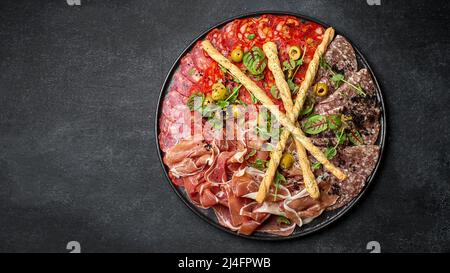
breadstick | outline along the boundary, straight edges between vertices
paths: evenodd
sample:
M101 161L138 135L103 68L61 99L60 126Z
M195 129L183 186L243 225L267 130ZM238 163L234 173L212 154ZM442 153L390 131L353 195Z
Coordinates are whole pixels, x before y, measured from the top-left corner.
M276 85L279 91L285 109L288 117L292 122L296 122L296 116L292 110L293 108L293 104L289 87L285 79L280 63L276 44L272 42L268 42L263 45L263 49L268 59L268 66L274 76ZM269 162L268 168L259 189L256 200L260 203L264 201L274 177L284 150L285 144L290 134L287 130L283 132L279 141L282 142L280 149L277 149L271 153L271 158ZM294 139L297 151L299 161L303 176L305 187L311 197L316 199L320 196L320 192L309 162L305 149L298 141ZM295 125L299 126L298 123Z

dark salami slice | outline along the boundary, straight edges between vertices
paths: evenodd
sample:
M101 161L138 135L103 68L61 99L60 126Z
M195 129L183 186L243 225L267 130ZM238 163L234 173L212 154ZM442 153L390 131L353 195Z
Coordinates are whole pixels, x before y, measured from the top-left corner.
M369 175L371 174L375 167L379 154L379 147L375 145L362 145L358 146L347 147L338 153L338 155L333 159L333 163L340 167L342 169L348 174L348 178L344 181L340 181L331 175L330 177L332 184L333 193L338 194L340 197L334 205L327 209L331 210L339 208L347 204L359 194L363 188Z
M338 90L324 100L318 103L315 107L315 112L322 115L335 114L342 112L344 108L351 109L351 99L354 97L359 96L356 92L354 88L349 85L345 83L337 89ZM358 85L361 86L366 94L366 97L372 97L375 93L375 88L369 72L365 69L361 69L360 71L354 73L348 78L348 82L356 86Z
M334 71L343 73L347 79L357 71L357 61L355 53L353 48L349 42L343 37L338 34L335 39L332 41L324 55L324 60L331 66ZM329 71L321 67L317 73L316 82L324 82L328 83L329 89L329 96L334 93L335 89L333 85L329 83L332 75ZM324 98L318 98L317 101L321 101Z
M343 71L346 76L348 77L352 74L357 71L357 63L356 56L354 50L352 46L343 36L337 35L330 45L324 56L326 62L330 65L335 69L339 71Z

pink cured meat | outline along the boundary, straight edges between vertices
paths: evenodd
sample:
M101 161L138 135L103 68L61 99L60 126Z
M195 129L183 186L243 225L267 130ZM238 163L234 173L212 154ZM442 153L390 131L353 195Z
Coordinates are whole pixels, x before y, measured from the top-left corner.
M189 97L191 94L191 89L193 85L193 83L184 76L180 70L177 70L174 74L173 76L171 88L172 88L177 92L186 97Z
M182 109L182 107L186 106L187 98L181 95L173 90L171 90L165 97L163 101L162 108L162 113L167 117L172 120L176 120L180 117L178 115L174 115L174 110L178 109ZM175 118L170 118L173 117Z
M166 132L161 132L159 136L159 141L160 147L163 152L165 152L172 147L177 143L177 139L176 139L170 134Z
M202 48L201 49L200 43L197 43L192 52L193 60L196 67L199 71L204 71L208 69L211 65L213 62L213 60L205 55Z
M194 61L195 56L194 56L190 53L189 53L184 57L182 58L181 63L180 70L183 75L189 80L194 83L195 83L199 82L202 78L203 76L203 72L196 67Z

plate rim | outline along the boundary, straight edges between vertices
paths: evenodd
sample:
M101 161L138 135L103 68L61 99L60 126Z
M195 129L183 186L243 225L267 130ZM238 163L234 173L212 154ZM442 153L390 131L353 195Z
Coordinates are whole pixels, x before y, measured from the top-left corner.
M387 129L386 109L382 90L378 81L373 71L366 58L359 49L359 47L342 32L335 29L335 34L341 34L348 40L363 63L370 73L377 90L377 95L380 101L382 113L381 118L381 127L379 139L380 150L378 159L374 169L368 178L361 192L350 202L343 207L334 215L308 230L287 236L268 235L264 236L246 235L238 233L222 226L218 223L212 220L204 214L182 194L180 189L174 185L169 176L167 168L164 164L162 156L162 152L159 143L159 120L161 113L163 97L168 91L170 81L182 57L191 50L195 43L206 36L211 30L221 27L234 20L239 19L266 14L283 15L287 15L292 16L319 24L325 27L331 26L318 19L295 12L275 10L263 10L261 11L254 11L236 15L228 18L217 23L203 31L184 48L175 60L167 73L159 93L155 116L154 128L155 136L155 143L159 161L164 173L165 179L170 185L172 189L187 207L195 214L209 224L229 234L239 237L253 240L270 241L282 241L301 238L321 230L335 222L355 206L365 193L373 182L377 174L382 161L385 149Z

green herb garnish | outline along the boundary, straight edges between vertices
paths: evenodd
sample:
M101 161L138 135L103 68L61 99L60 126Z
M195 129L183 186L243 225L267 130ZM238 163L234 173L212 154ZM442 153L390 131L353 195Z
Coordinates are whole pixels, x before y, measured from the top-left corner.
M267 65L267 59L262 49L257 46L253 46L251 50L245 53L243 57L243 63L244 65L251 74L255 76L258 75L262 74Z
M310 134L318 134L328 129L328 122L326 117L321 115L313 115L307 119L303 127L304 132Z
M361 135L358 130L354 129L352 129L347 135L349 140L355 145L363 145L364 143L364 141Z
M252 34L247 35L247 38L251 40L255 38L256 35L252 33Z
M304 106L303 107L300 112L300 116L306 116L313 112L315 101L313 97L307 96L309 97L306 97Z
M260 159L261 158L257 158L253 164L251 164L251 166L257 169L262 170L265 168L268 161Z
M251 97L252 103L255 104L258 102L257 98L252 94L254 93L250 93Z
M342 124L341 115L339 114L334 114L336 115L331 115L327 116L328 128L332 130L335 130L339 128Z
M277 224L279 225L283 224L290 225L291 223L291 221L287 218L283 216L278 216L277 220Z
M257 153L256 149L252 149L250 153L249 153L245 156L245 160L247 160L252 157Z
M280 188L281 183L286 183L286 178L279 172L277 170L274 178L274 182L273 182L275 187L275 191L273 201L276 201L278 193L278 189Z
M275 98L278 99L280 98L280 94L278 88L277 89L276 85L273 85L270 90L271 95Z
M187 105L190 111L198 110L202 107L205 97L206 96L202 93L198 92L195 92L189 96L187 103ZM197 100L199 101L198 105L194 105Z

